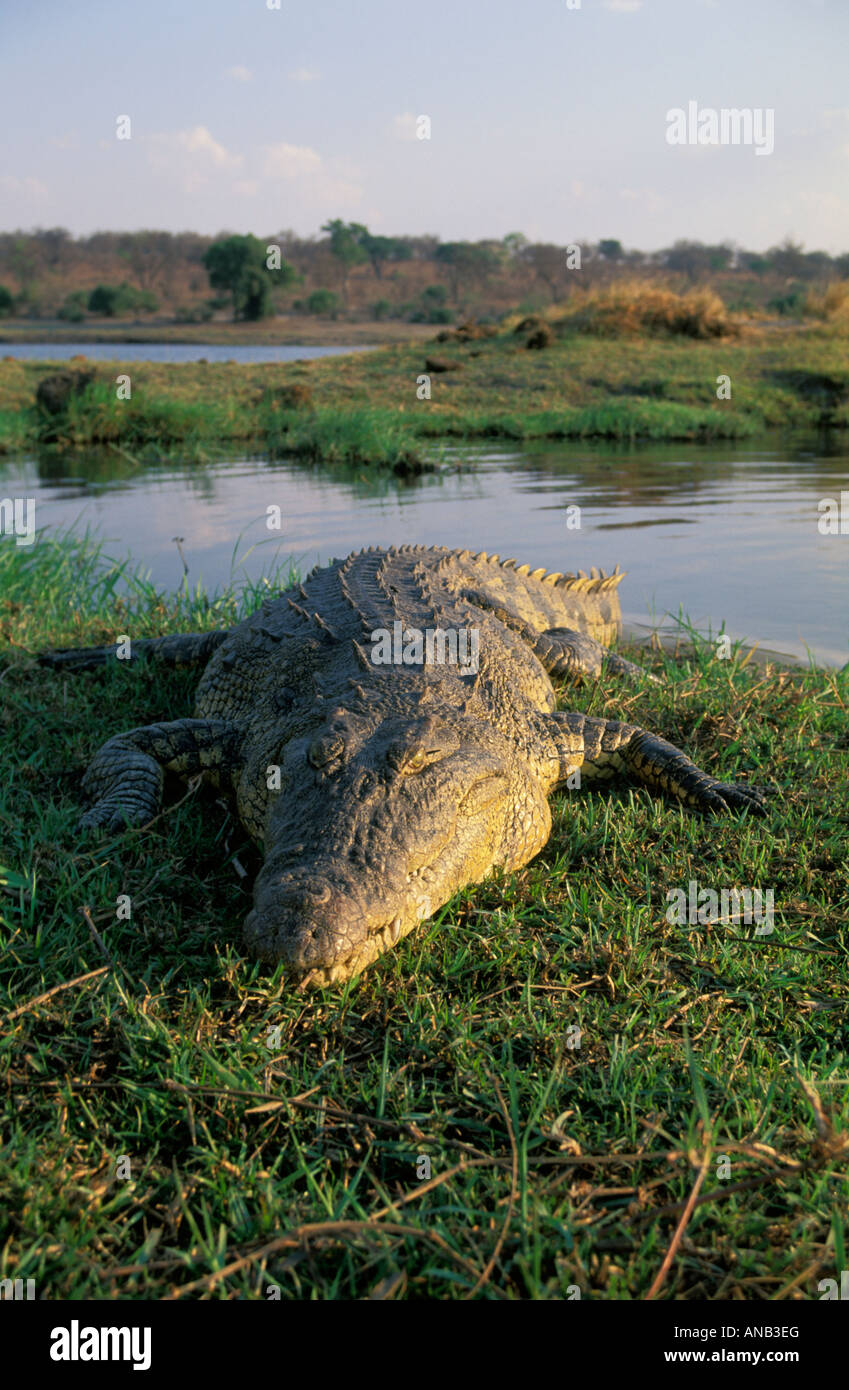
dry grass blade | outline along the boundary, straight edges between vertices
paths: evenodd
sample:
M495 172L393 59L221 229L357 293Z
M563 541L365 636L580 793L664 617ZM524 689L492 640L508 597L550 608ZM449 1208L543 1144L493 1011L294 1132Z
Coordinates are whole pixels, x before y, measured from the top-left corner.
M58 985L26 1002L8 1013L5 1021L9 1022L13 1019L45 1002L56 995L104 974L109 970L110 966L105 966L78 976L70 980Z
M196 1292L209 1292L222 1280L270 1256L312 1240L354 1238L372 1235L391 1235L429 1242L468 1273L477 1277L478 1271L473 1264L457 1252L438 1234L398 1223L379 1223L372 1221L331 1221L303 1225L240 1257L213 1273L172 1290L164 1301L174 1301Z
M697 1202L700 1190L707 1175L712 1155L712 1141L710 1133L706 1137L706 1146L699 1172L669 1247L657 1275L645 1297L645 1301L652 1301L663 1286Z
M490 1278L503 1246L513 1213L518 1187L518 1152L512 1123L497 1081L493 1075L493 1083L505 1120L510 1141L512 1158L511 1175L511 1186L506 1217L492 1254L484 1269L472 1290L466 1296L467 1300L473 1298Z

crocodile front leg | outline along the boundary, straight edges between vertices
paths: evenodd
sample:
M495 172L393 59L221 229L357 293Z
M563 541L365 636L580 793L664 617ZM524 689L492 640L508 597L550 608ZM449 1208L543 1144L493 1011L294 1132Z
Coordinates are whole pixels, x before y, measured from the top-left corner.
M556 785L565 783L569 776L580 768L581 781L607 779L619 774L627 775L654 791L670 796L688 807L706 812L722 813L730 809L745 809L759 815L767 814L765 804L759 792L749 786L720 781L699 769L685 753L665 740L637 726L588 716L581 713L554 712L546 717L547 726L554 740L560 760L560 770Z
M165 770L187 777L203 772L215 773L218 768L226 768L229 776L238 768L241 733L238 727L225 720L183 719L171 722L142 727L115 736L102 745L83 776L83 788L94 803L79 821L82 828L102 827L111 830L145 824L160 809Z

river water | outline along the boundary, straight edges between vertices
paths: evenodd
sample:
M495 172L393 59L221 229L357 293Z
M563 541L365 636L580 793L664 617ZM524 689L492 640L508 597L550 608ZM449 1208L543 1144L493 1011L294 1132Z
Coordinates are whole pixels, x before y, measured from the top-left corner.
M0 356L49 362L64 361L78 355L97 361L143 361L173 363L183 363L200 361L217 362L256 363L301 360L368 350L369 346L344 346L260 345L241 346L235 345L144 343L5 343L0 338Z
M619 566L629 573L619 592L627 623L646 625L683 612L702 631L724 627L731 637L825 664L842 665L849 660L849 513L845 514L845 534L822 534L820 504L849 490L849 440L833 439L633 447L569 444L451 450L443 455L439 471L408 483L367 469L339 470L238 455L207 465L136 466L112 452L65 458L52 455L0 460L0 497L34 497L37 528L90 527L116 558L130 555L163 588L173 589L183 582L183 564L174 538L179 535L191 586L200 581L212 588L292 559L303 573L315 564L369 545L424 543L489 551L555 570ZM267 508L280 507L280 530L267 527Z

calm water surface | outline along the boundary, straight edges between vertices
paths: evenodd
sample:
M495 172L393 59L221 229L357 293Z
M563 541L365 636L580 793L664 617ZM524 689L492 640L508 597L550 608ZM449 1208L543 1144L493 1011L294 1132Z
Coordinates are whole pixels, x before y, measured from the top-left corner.
M836 439L791 447L777 443L620 448L579 445L468 450L450 453L440 472L409 484L364 469L346 472L238 456L211 465L138 467L114 454L67 458L48 455L0 462L0 495L35 497L37 526L92 528L114 556L131 555L163 589L180 586L184 569L173 537L181 536L190 586L200 581L212 588L244 575L257 576L291 557L301 570L371 544L433 543L498 553L557 570L619 565L629 573L620 591L626 622L644 624L681 611L703 630L722 626L734 637L802 657L808 648L822 663L842 665L849 659L849 535L821 535L817 503L849 489L849 441ZM280 507L281 530L268 531L266 508ZM580 507L580 530L567 525L573 506Z
M80 354L92 360L142 361L180 363L197 361L251 363L291 361L370 350L370 346L314 346L292 345L244 346L192 344L112 343L5 343L0 340L0 356L49 361L63 361Z

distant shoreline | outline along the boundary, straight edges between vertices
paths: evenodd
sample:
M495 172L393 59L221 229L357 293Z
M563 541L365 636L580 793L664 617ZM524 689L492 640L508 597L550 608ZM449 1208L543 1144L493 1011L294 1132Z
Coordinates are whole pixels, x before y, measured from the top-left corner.
M3 320L0 330L0 357L3 347L21 344L114 343L137 344L235 346L358 346L366 344L381 345L419 341L434 337L433 325L400 322L321 320L311 316L286 316L254 323L211 323L185 324L157 321L146 323L128 321L68 323L62 320Z

